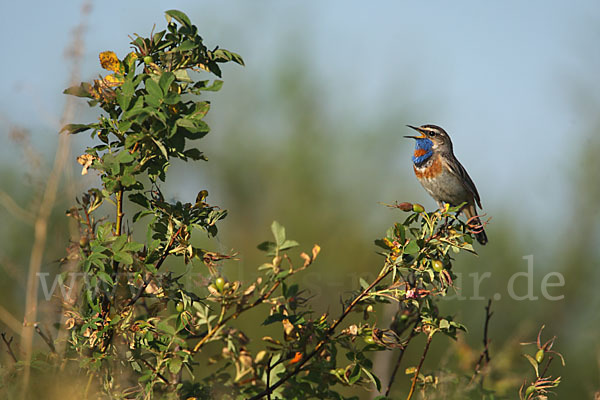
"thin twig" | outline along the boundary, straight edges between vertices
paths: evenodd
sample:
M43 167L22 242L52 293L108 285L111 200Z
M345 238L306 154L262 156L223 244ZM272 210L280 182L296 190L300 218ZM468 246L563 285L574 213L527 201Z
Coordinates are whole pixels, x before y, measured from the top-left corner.
M277 288L281 283L283 279L275 282L271 288L266 292L262 295L257 298L254 302L249 305L240 308L234 313L224 318L220 318L219 322L197 343L193 350L193 353L196 353L222 326L232 319L237 319L240 315L246 311L255 307L263 302L270 297ZM293 275L307 268L311 264L305 264L305 265L293 271Z
M408 396L406 400L410 400L412 398L415 389L419 374L425 359L427 353L431 342L433 337L433 334L429 334L431 335L428 335L426 345L423 352L422 356L418 365L414 376L412 382L410 390Z
M270 356L268 360L267 366L266 385L268 388L270 385L270 380L271 368L271 364L272 356ZM268 396L268 400L271 400L271 393L269 393Z
M146 360L142 358L141 361L149 367L165 384L170 385L169 381L153 366Z
M171 238L168 244L160 258L155 265L155 269L157 270L161 267L168 255L177 237L181 232L183 228L183 224L178 230ZM149 284L151 279L144 279L143 283L138 290L135 296L130 300L128 305L130 306L136 303L142 295Z
M18 360L15 355L11 347L12 341L13 341L13 337L11 336L9 340L6 338L6 334L7 333L3 332L1 334L3 340L7 347L7 351L14 361L15 363L19 361Z
M540 377L544 377L548 369L550 364L553 359L553 357L551 354L548 359L547 363L544 369L540 375Z
M34 326L35 330L48 346L53 353L57 353L53 342L52 339L43 332L40 327L39 324L35 323Z
M489 322L493 314L490 310L491 310L492 299L489 299L486 308L485 307L486 313L486 318L484 328L484 336L483 340L484 346L484 352L486 361L486 365L490 362L488 334Z
M491 307L492 301L490 298L486 307L485 308L486 315L485 318L483 338L483 343L484 347L476 364L474 373L469 383L470 384L475 380L476 376L480 374L481 368L481 364L485 361L485 366L490 362L489 347L490 340L488 338L489 323L492 316ZM481 383L483 383L483 377Z
M281 281L277 281L266 293L262 295L258 298L250 305L240 309L234 313L224 318L220 318L218 323L197 343L192 351L194 353L198 352L203 345L225 324L231 319L235 319L242 313L258 305L271 296L274 291L279 285ZM225 307L222 307L221 311L225 311Z
M335 321L325 333L325 337L316 345L312 352L305 356L297 365L295 369L289 372L270 387L268 387L258 394L247 400L257 400L269 395L276 389L292 377L300 372L305 364L313 357L321 351L324 346L328 343L330 337L339 325L353 309L371 290L374 287L392 271L392 268L388 267L365 289L349 304L342 314L339 319Z
M417 320L414 325L408 338L404 346L400 350L399 355L389 380L387 388L385 394L386 397L388 397L395 379L395 377L401 363L403 356L408 345L414 336L418 335L415 329L419 321Z

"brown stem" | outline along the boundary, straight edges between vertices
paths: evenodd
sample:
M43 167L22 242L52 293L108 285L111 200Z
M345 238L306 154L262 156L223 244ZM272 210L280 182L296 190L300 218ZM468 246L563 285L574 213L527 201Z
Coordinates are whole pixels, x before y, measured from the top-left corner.
M428 335L426 345L424 349L423 353L412 381L411 387L407 398L406 400L410 400L413 396L416 385L420 371L425 359L427 353L431 342L433 337L433 333Z
M545 375L547 371L552 360L553 360L553 356L551 354L548 359L547 363L544 369L540 375L540 378L543 378Z
M277 281L267 292L254 301L251 305L244 307L240 309L234 313L224 318L221 318L219 322L197 343L193 350L193 354L194 353L198 352L203 345L225 324L231 319L235 319L242 313L258 305L271 296L274 291L279 285L281 281ZM224 306L221 310L225 310Z
M365 289L348 305L338 320L335 321L325 333L325 337L318 343L311 353L306 356L297 364L296 368L288 373L282 378L270 387L268 387L258 394L250 398L249 400L257 400L269 395L276 389L292 377L301 371L303 366L313 357L321 351L324 346L328 343L330 337L339 325L353 309L371 290L374 287L389 274L393 270L388 266L386 266L385 270Z
M170 384L168 380L153 366L146 360L145 359L141 359L141 361L149 367L164 383L168 385Z
M12 342L13 340L13 338L12 335L10 339L6 339L6 335L3 331L1 334L3 340L7 347L7 351L16 364L17 361L18 363L18 360L15 355L11 347Z
M120 236L121 234L123 214L123 195L124 191L125 190L121 189L116 193L116 200L117 204L116 221L115 236Z
M417 320L414 325L404 347L400 349L400 352L394 368L389 380L389 382L385 394L386 397L388 397L395 379L395 376L399 368L402 359L406 349L412 338L418 334L415 330L417 325L419 321Z
M244 312L255 307L263 302L270 297L280 284L285 278L279 281L276 281L270 289L262 295L257 298L253 303L247 306L239 308L236 312L226 317L221 319L196 345L193 350L194 353L198 351L218 330L222 326L232 319L236 319ZM307 264L293 271L288 277L293 274L297 273L307 268L311 264Z
M272 356L268 359L267 367L266 384L268 388L270 385L271 366L271 364ZM269 393L268 396L268 400L271 400L271 393Z
M48 346L52 352L52 353L56 353L56 350L53 342L51 338L49 337L40 329L39 324L35 323L34 326L35 330Z
M491 307L492 300L490 298L486 307L485 308L486 313L484 326L483 341L484 348L476 364L474 373L469 383L470 385L475 380L476 376L480 373L481 365L485 358L485 366L490 362L489 347L490 342L488 338L488 334L489 324L491 318L494 313L490 311ZM483 377L481 383L483 385Z
M176 239L180 234L183 228L183 224L178 230L171 238L168 244L160 258L155 265L155 269L157 270L161 267L168 255ZM150 282L150 279L144 279L143 283L136 294L129 302L130 306L137 302L142 295L146 288Z
M485 350L484 351L485 356L486 364L490 362L489 347L488 332L489 322L493 314L494 313L490 312L492 300L490 298L486 307L485 309L486 311L486 318L484 328L484 335L483 342Z

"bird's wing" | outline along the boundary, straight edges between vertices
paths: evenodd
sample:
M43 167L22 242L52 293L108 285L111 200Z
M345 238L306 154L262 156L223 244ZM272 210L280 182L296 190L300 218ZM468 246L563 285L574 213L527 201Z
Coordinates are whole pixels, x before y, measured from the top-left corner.
M451 173L456 176L460 178L460 180L466 189L473 194L473 196L479 208L482 208L479 195L475 185L465 169L459 161L454 157L452 159L446 162L448 168Z

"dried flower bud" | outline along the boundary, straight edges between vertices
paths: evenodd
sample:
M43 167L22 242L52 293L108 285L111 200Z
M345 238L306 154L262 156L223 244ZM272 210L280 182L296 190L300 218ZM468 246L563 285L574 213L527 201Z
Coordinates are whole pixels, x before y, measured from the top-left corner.
M402 211L409 212L413 210L413 204L412 204L408 202L403 202L399 204L398 203L398 208L402 210Z

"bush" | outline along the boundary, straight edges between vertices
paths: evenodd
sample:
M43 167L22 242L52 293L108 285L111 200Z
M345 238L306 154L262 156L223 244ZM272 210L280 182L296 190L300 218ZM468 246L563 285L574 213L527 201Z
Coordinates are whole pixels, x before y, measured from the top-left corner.
M52 340L46 338L53 356L38 355L35 361L55 369L88 376L83 396L115 398L287 398L348 398L344 388L374 388L388 396L407 348L421 335L425 341L418 364L404 368L410 379L409 400L418 389L434 398L440 387L439 375L424 373L422 367L434 335L442 334L453 340L465 326L439 311L437 301L454 289L453 254L463 251L475 253L469 226L457 218L457 207L427 213L419 204L403 203L389 206L407 214L403 221L394 224L376 244L381 248L382 267L373 282L361 281L361 288L343 299L340 315L314 315L309 292L297 283L295 277L314 266L321 248L317 245L293 257L288 251L300 245L286 236L285 228L275 221L271 227L273 239L257 246L266 254L266 262L258 267L258 277L252 282L231 281L220 273L219 263L236 257L198 246L198 235L218 236L218 222L226 217L227 211L208 203L208 191L200 189L194 203L170 202L160 193L172 158L191 161L206 159L194 144L210 131L204 119L210 107L209 101L197 99L208 91L219 91L222 80L197 80L200 73L221 76L220 64L230 62L244 65L241 56L217 47L209 51L197 29L181 11L166 11L168 29L131 41L134 51L120 59L111 50L100 54L100 64L109 74L94 81L67 89L65 93L89 99L89 104L103 109L97 123L65 125L64 131L71 134L89 131L97 143L78 158L84 175L93 170L101 177L102 186L88 190L67 213L79 223L80 243L70 247L65 261L76 262L78 275L84 277L62 303L69 333L66 354L56 354ZM491 313L487 305L485 346L472 376L453 375L454 382L444 395L493 397L482 385L489 360L487 329ZM552 356L540 373L545 353L552 353L553 339L543 344L538 336L536 356L526 356L536 372L536 379L520 388L522 398L538 398L561 381L544 376ZM373 370L372 352L398 351L398 357L392 377L384 385ZM281 335L259 337L241 330L237 321L244 318L277 329ZM392 322L378 325L377 308L392 302L399 308ZM186 267L182 273L171 267L181 261ZM66 282L73 271L65 269L61 282ZM112 215L99 215L108 207ZM185 283L196 279L194 288Z

